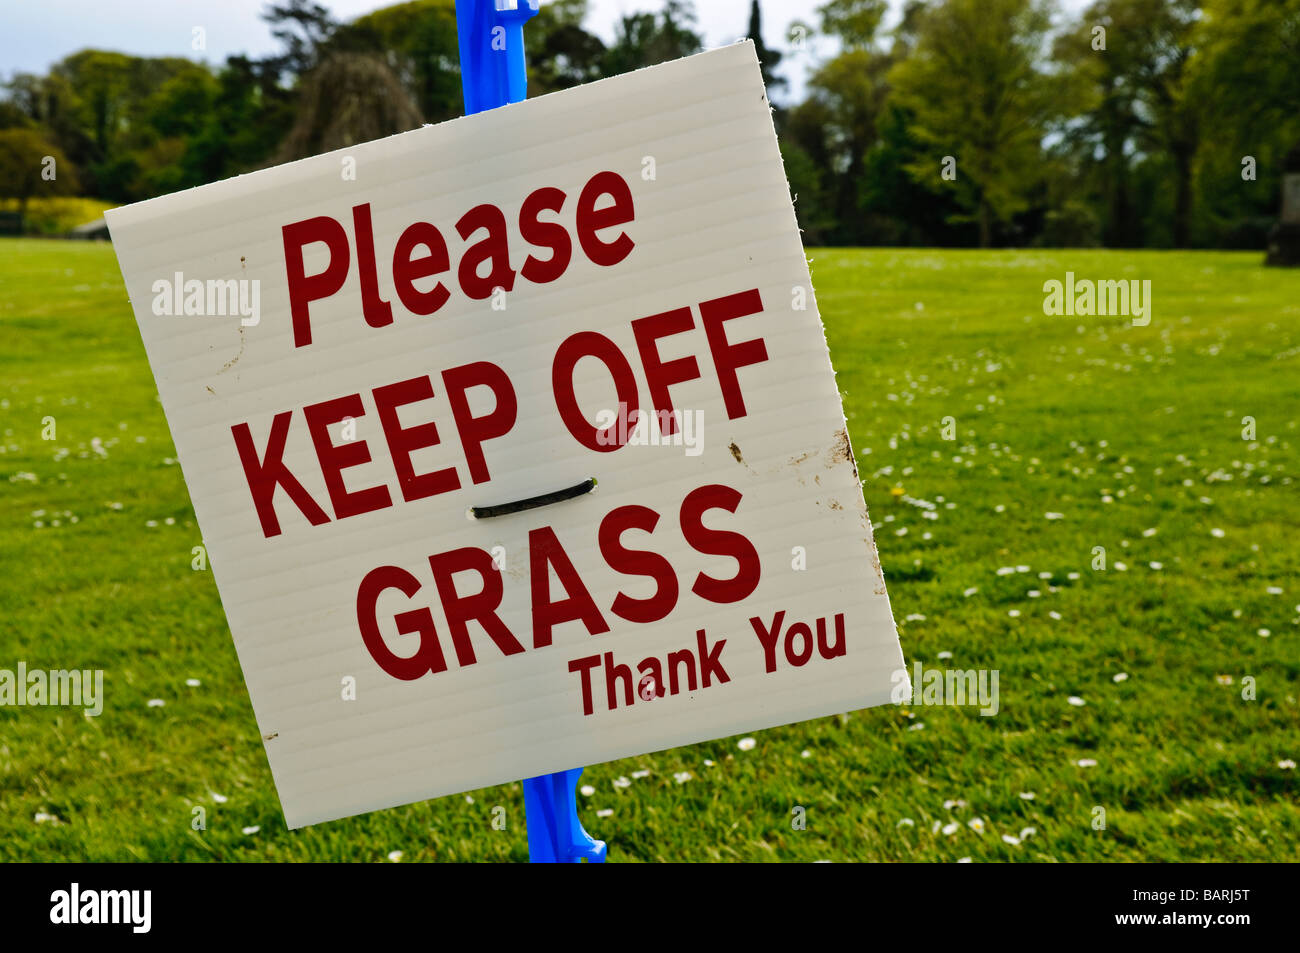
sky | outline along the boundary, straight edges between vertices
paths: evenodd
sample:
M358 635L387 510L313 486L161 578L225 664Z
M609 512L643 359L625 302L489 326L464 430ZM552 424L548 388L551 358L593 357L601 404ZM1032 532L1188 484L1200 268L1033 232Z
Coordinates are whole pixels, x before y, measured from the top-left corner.
M0 0L0 78L7 78L17 71L42 72L62 57L86 46L144 55L187 55L221 64L229 53L267 54L276 46L259 14L266 0L16 0ZM747 31L750 0L696 0L697 25L709 47L731 43ZM773 48L786 49L786 27L796 19L816 23L815 9L822 0L762 0L764 41ZM662 0L590 0L587 28L607 41L613 39L615 25L622 14L661 8ZM781 70L791 84L785 98L801 99L808 66L834 49L828 40L817 40L802 51L786 57ZM394 0L321 0L337 18L346 20L391 4ZM202 30L206 48L202 53L192 50L196 27ZM1065 9L1080 10L1087 0L1064 0ZM896 17L902 0L890 0L892 18Z

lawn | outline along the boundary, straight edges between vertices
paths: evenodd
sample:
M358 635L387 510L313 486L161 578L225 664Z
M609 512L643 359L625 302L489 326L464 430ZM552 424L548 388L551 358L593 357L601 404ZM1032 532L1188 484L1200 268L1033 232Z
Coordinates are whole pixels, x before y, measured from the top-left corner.
M998 671L999 712L987 718L975 706L895 705L757 733L752 747L734 738L588 768L579 811L590 832L610 842L610 860L1300 860L1300 537L1300 273L1262 269L1260 254L1068 251L813 250L813 275L908 665ZM101 244L3 239L0 253L0 667L104 669L107 704L97 719L70 708L0 708L0 860L386 860L522 860L528 857L519 784L287 831L211 574L191 567L199 532L111 247ZM1148 327L1117 317L1045 316L1043 282L1076 277L1150 279L1153 307ZM505 831L492 826L496 805L505 807Z

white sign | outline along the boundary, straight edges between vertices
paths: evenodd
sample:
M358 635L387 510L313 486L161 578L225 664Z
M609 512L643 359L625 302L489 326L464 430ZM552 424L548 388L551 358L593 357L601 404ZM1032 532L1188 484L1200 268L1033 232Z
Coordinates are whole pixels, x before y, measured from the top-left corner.
M200 525L290 828L551 772L887 702L903 663L753 45L743 44L113 211L106 216Z

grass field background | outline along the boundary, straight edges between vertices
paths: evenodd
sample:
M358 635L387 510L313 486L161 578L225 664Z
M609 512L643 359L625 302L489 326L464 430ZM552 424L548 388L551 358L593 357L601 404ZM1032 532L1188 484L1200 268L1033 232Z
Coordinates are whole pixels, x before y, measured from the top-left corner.
M589 831L610 843L610 860L1298 860L1300 732L1300 273L1262 269L1260 254L1042 251L813 250L813 275L907 662L999 671L1000 713L983 718L975 707L889 706L753 734L753 747L734 738L588 768L580 813ZM0 668L104 668L107 705L97 719L63 708L0 708L0 860L358 860L525 860L522 789L516 784L287 832L211 573L190 568L199 533L114 255L109 245L3 239L0 253ZM1147 328L1120 318L1044 317L1042 282L1071 270L1080 278L1150 278L1154 308ZM793 807L805 807L807 830L792 830ZM507 830L492 829L495 805L506 807ZM44 417L56 418L57 440L42 440ZM1094 547L1105 547L1106 570L1093 570ZM206 830L192 829L195 806L206 811ZM1255 419L1255 440L1243 439L1243 417Z

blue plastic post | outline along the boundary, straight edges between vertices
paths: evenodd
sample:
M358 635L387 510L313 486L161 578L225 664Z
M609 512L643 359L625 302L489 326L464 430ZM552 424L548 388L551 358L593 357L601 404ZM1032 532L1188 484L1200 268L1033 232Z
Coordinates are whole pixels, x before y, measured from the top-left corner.
M469 115L526 99L527 88L526 61L523 39L523 24L538 12L538 0L456 0L458 34L465 112ZM605 862L607 845L588 836L577 816L576 787L583 768L574 769L523 780L530 862L539 863Z
M539 0L456 0L460 61L466 115L525 100L527 83L523 30L524 23L539 12Z
M552 863L605 862L607 849L605 842L594 840L581 825L576 808L576 787L583 767L523 780L530 859L532 863Z

